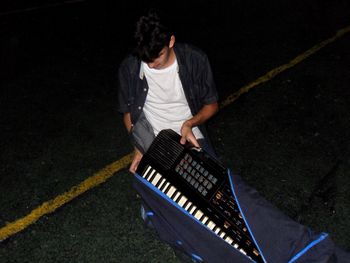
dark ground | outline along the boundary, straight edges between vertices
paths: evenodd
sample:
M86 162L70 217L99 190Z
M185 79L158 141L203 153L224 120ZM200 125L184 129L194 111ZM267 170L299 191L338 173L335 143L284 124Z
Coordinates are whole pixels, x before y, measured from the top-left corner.
M115 74L118 64L130 47L134 20L150 2L134 2L119 4L106 1L86 2L44 8L28 12L5 13L16 8L25 7L25 3L4 7L0 18L1 68L0 111L0 227L26 215L40 204L64 192L107 165L131 152L126 133L116 109ZM214 144L229 168L240 175L270 201L289 216L317 231L328 232L339 247L350 250L350 181L349 177L350 155L349 140L350 118L350 34L347 34L306 60L268 82L257 87L220 112L209 124ZM177 40L193 43L208 53L214 72L221 100L268 71L290 60L316 44L334 35L337 30L350 25L350 3L344 0L304 1L237 1L227 3L217 3L213 1L180 1L171 14L178 25ZM131 176L124 169L102 185L88 192L0 244L0 262L177 262L171 250L156 239L154 235L144 228L139 217L139 202L131 185Z

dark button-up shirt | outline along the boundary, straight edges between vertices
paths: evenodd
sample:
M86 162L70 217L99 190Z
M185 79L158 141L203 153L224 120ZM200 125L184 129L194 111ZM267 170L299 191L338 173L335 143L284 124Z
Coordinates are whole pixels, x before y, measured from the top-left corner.
M191 110L192 115L196 115L204 105L213 103L218 101L218 95L209 61L205 53L196 47L186 44L177 43L174 48L178 64L179 75L188 104ZM129 55L120 64L118 72L118 111L122 113L131 113L131 123L136 123L144 106L148 90L148 85L141 66L141 62L135 55ZM200 129L205 137L207 137L206 129L201 124Z

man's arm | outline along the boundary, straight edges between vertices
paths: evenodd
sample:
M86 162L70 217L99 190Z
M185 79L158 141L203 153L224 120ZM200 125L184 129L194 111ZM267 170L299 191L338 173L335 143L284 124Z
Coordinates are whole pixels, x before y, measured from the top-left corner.
M129 168L129 171L134 174L136 171L139 164L141 160L143 155L142 154L135 146L134 148L134 156L131 164ZM123 121L126 128L129 134L131 132L132 126L131 118L130 113L124 113L123 117Z
M128 113L124 113L123 117L123 121L126 128L129 134L130 132L132 127L131 116L129 112Z
M194 116L190 119L185 121L182 126L181 129L181 135L182 137L180 141L181 144L185 144L187 141L191 143L196 147L200 147L192 131L192 128L196 126L200 125L204 123L219 111L219 107L217 102L214 103L208 104L203 106L201 110Z

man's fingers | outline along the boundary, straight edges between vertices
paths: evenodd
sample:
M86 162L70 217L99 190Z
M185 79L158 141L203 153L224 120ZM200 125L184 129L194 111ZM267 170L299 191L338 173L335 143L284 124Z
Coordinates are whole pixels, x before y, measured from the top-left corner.
M200 148L200 146L198 142L196 141L193 143L195 147Z
M191 140L190 140L193 145L194 146L200 148L200 146L195 138L191 138Z
M134 163L132 163L129 169L130 172L134 174L135 174L137 167Z
M129 170L131 173L135 174L136 171L139 164L140 160L136 159L134 159L131 164Z
M195 137L191 136L188 136L187 139L184 135L182 138L181 136L180 143L184 145L184 143L185 145L187 141L191 143L192 145L196 147L200 147L200 146L197 141Z
M131 164L129 168L129 171L134 174L135 174L139 164L141 160L143 155L142 154L140 151L135 148L135 153Z
M182 138L181 136L180 143L184 145L185 144L187 140L185 139L187 138L183 136Z

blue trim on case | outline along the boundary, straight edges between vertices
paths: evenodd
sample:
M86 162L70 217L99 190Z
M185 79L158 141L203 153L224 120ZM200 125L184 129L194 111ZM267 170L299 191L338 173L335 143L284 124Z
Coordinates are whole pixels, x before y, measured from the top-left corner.
M317 239L313 241L309 244L302 250L293 257L288 263L292 263L294 262L304 254L310 249L314 246L316 245L325 239L328 235L327 233L321 233L318 239Z
M233 183L231 177L231 172L228 168L227 173L228 175L231 188L231 190L236 201L241 214L244 221L253 240L259 251L261 256L265 263L267 262L253 234L250 228L248 223L247 222L243 212L241 208L240 204L233 186Z
M203 262L203 259L199 256L195 254L192 253L191 255L192 259L196 261L197 262L198 261L199 262Z
M150 211L146 213L147 218L148 217L150 217L154 216L154 213Z
M176 243L177 245L182 246L183 244L181 240L177 240Z

